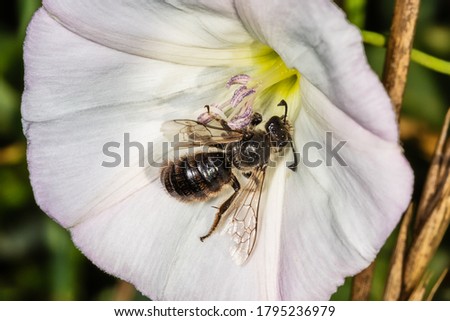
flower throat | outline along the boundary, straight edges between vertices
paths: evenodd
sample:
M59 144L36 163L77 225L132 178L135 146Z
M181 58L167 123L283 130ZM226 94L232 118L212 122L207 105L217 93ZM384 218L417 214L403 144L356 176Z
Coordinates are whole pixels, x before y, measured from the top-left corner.
M224 119L230 128L239 130L246 127L251 124L253 114L256 110L264 108L262 102L266 99L260 98L269 94L269 97L276 96L281 96L282 99L290 95L294 86L298 86L298 82L300 75L298 71L294 69L288 69L278 56L275 62L268 67L264 68L269 63L264 63L254 78L247 74L238 74L230 78L225 85L228 90L233 87L237 87L234 91L230 99L220 103L214 103L206 105L207 111L199 115L197 120L202 123L206 124L215 119Z

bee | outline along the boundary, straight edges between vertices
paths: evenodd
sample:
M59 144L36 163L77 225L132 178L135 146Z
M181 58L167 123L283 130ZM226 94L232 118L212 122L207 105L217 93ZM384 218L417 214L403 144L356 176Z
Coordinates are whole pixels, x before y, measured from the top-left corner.
M294 162L287 167L296 172L298 161L291 135L291 127L287 120L287 103L283 100L277 105L286 107L284 116L273 116L265 123L264 130L255 128L263 121L260 113L253 113L249 125L241 129L231 129L225 120L220 120L218 125L204 124L195 120L179 119L165 122L162 127L163 133L178 133L178 139L174 144L174 148L190 148L206 146L215 148L210 152L193 152L168 163L161 171L160 179L163 186L171 196L181 201L206 201L217 195L225 185L231 185L235 192L218 207L214 220L208 232L199 238L202 242L214 232L224 216L229 220L228 231L232 239L232 245L230 253L234 262L239 265L243 264L251 254L255 246L258 224L258 215L261 196L267 167L269 163L271 153L281 153L286 146L290 145L293 151ZM247 179L243 188L232 170L239 170Z

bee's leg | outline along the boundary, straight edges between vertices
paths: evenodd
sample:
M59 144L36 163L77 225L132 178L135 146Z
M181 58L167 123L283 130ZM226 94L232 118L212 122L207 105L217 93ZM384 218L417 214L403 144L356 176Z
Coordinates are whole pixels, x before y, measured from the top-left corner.
M222 119L221 118L220 123L224 130L228 132L232 132L234 131L228 124L226 120Z
M221 143L217 144L210 145L212 146L210 147L214 147L218 149L225 150L226 146L225 144L220 144Z
M210 105L205 105L204 108L206 108L207 112L207 113L211 118L211 120L215 120L220 123L224 130L227 131L235 131L231 128L230 128L226 120L214 113L211 113L211 109Z
M224 130L228 131L232 131L234 130L230 128L226 120L225 120L221 118L217 115L212 114L210 110L210 106L208 105L203 106L206 108L208 114L214 119L219 122L224 129Z
M227 199L224 203L222 203L216 215L213 223L207 234L199 238L202 242L212 234L218 225L222 216L230 206L233 202L237 196L240 189L240 184L236 177L232 173L231 175L231 184L234 190L234 192L232 196Z
M293 152L293 156L294 160L293 163L289 164L288 167L290 169L295 172L297 169L299 163L296 151L292 140L290 140L290 144Z

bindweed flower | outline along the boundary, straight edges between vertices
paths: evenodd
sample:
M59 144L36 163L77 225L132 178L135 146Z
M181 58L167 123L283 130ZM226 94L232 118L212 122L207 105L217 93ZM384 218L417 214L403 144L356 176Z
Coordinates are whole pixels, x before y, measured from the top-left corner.
M398 130L389 99L378 79L367 64L358 30L347 22L342 12L329 0L273 0L169 1L46 0L29 25L25 46L25 88L22 107L24 129L28 142L28 164L36 201L48 215L69 230L77 247L102 270L130 282L152 299L189 300L327 300L347 276L353 275L369 265L399 220L410 199L412 187L412 173L398 144ZM213 119L222 119L238 130L245 129L253 112L261 112L264 122L274 115L283 115L284 109L276 105L283 99L289 104L287 118L293 129L293 141L302 159L295 173L285 166L292 160L292 152L287 151L281 162L267 168L260 204L256 245L248 260L239 266L229 255L230 236L216 232L203 242L198 239L211 227L216 207L233 193L227 188L207 202L180 202L169 195L160 182L161 165L157 162L164 156L162 123L176 119L192 119L206 124ZM340 159L328 159L338 144Z

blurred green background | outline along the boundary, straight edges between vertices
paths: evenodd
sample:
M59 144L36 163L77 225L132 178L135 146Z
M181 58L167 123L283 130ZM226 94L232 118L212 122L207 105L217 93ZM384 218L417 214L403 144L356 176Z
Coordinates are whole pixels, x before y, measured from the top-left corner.
M26 142L22 132L20 113L20 102L23 85L22 45L27 25L33 13L41 5L39 0L1 1L0 8L0 300L88 300L143 299L132 287L102 272L81 255L73 245L67 232L46 216L35 204L28 178L25 150ZM434 147L447 109L450 105L450 76L442 75L412 63L405 95L401 129L406 154L416 173L415 200L420 195ZM450 60L450 0L428 0L422 2L414 47L440 58ZM352 0L348 1L335 1L345 8L351 21L364 29L388 35L394 0ZM382 298L389 260L396 239L394 234L379 255L371 299L378 300ZM448 232L430 268L435 277L450 265L450 238ZM367 54L374 69L381 75L385 49L366 46ZM450 300L450 278L447 276L436 296L435 300ZM332 297L337 300L349 299L350 280Z

